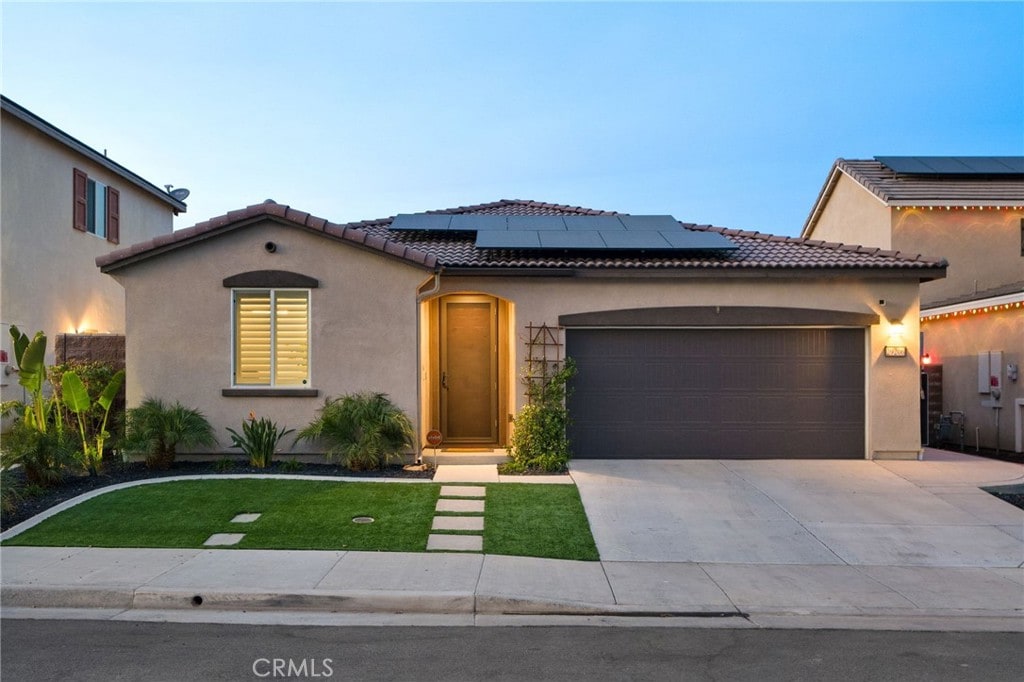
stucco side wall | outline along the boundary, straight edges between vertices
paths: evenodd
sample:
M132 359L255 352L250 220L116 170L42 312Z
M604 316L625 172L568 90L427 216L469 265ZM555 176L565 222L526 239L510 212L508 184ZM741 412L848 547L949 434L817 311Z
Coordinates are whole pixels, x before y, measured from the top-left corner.
M0 312L4 324L15 324L30 335L42 329L51 339L58 333L89 330L121 334L125 333L124 292L114 280L101 274L94 264L95 257L120 248L100 237L73 230L73 167L120 191L120 238L122 246L172 232L173 210L166 204L140 190L126 180L64 146L12 116L3 115L0 139L0 247L3 257ZM8 349L5 327L3 347Z
M853 244L888 249L893 248L890 220L890 209L878 198L844 173L840 172L837 182L813 230L807 237L814 239L847 244Z
M557 325L559 316L567 314L647 307L687 306L780 306L878 314L880 321L868 334L867 392L868 456L915 456L920 451L918 371L919 350L917 282L904 280L867 280L845 279L804 280L767 278L726 280L673 280L635 276L628 278L474 278L442 276L441 294L464 292L487 293L513 302L512 332L517 340L511 362L513 370L518 376L526 357L525 330L527 323ZM892 337L890 319L901 320L905 328L897 341L908 348L907 358L883 358L884 347ZM526 404L522 385L516 381L515 410Z
M970 450L978 440L983 448L994 448L996 444L996 414L994 408L982 404L990 401L991 396L978 393L978 352L1003 351L1001 409L999 429L999 447L1005 451L1013 451L1016 420L1021 419L1016 401L1024 399L1024 377L1019 377L1015 383L1007 379L1005 368L1007 364L1024 365L1024 316L1018 310L991 313L923 322L921 327L924 334L924 349L932 355L934 364L941 364L943 368L943 412L960 411L966 414L966 432L965 440Z
M200 409L213 425L223 449L231 443L224 428L238 428L251 411L270 418L283 427L300 429L312 420L325 398L358 391L384 392L416 422L417 406L417 321L416 288L430 273L384 256L328 240L314 234L269 222L247 227L118 271L127 293L127 401L130 408L149 395ZM320 286L311 290L310 387L320 391L317 397L224 397L221 390L230 387L232 374L232 293L222 285L224 277L255 270L283 270L318 278ZM277 250L272 254L263 249L266 241L276 242ZM291 450L292 435L283 440L281 448ZM318 449L305 444L294 451L307 452Z
M893 249L947 258L949 262L946 278L922 284L921 297L923 306L955 297L968 295L1024 280L1024 258L1021 254L1021 221L1024 216L1024 211L1007 209L962 209L937 207L930 210L926 208L907 208L893 209Z

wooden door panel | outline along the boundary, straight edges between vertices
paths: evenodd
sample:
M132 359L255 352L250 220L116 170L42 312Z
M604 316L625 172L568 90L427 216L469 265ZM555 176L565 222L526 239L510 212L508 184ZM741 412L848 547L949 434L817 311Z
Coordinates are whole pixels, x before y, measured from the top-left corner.
M493 442L497 441L496 424L497 394L496 389L496 300L484 297L460 297L442 301L441 405L442 411L442 431L446 442Z

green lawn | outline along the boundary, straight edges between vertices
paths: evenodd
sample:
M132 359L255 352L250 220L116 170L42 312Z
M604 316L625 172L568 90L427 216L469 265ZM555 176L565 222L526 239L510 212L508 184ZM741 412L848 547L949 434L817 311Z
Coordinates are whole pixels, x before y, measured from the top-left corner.
M245 533L237 547L243 549L301 549L424 552L441 486L431 483L334 482L269 479L231 479L156 483L110 492L77 505L6 541L5 545L182 548L200 548L213 533ZM571 559L597 560L597 554L575 485L489 484L485 509L484 551L488 553ZM237 524L230 521L238 513L261 513L254 523ZM374 517L374 524L356 524L351 520L358 516Z

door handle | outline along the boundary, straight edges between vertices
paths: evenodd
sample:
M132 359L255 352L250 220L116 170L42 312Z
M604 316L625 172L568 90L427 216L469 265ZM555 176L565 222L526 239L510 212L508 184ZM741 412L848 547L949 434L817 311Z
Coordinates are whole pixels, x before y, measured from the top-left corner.
M447 383L447 377L446 372L442 372L441 383L442 388L446 389L448 388Z

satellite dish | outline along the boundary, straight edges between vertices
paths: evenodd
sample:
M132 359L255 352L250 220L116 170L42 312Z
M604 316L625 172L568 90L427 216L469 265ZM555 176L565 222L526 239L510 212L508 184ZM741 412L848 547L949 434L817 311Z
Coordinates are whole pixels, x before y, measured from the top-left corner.
M172 197L179 201L184 201L190 194L190 190L183 188L176 188L169 192Z

